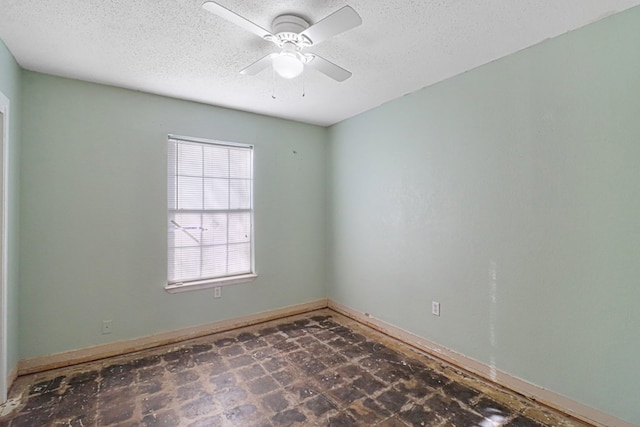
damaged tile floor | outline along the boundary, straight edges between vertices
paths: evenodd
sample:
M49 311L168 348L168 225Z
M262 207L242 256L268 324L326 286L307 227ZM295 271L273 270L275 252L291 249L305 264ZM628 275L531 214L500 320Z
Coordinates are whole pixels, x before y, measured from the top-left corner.
M505 391L447 365L332 311L325 309L154 349L18 378L10 393L15 409L0 418L0 426L23 427L64 426L79 427L102 426L187 426L191 427L234 426L507 426L533 427L546 426L585 426L520 396Z

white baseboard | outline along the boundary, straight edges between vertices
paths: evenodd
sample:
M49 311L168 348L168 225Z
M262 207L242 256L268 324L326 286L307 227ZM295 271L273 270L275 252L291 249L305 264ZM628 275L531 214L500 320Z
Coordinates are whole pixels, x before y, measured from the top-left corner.
M17 375L24 375L106 358L147 349L163 345L175 343L203 336L252 325L320 309L327 307L327 299L322 299L310 302L254 314L158 334L100 345L87 348L20 360L18 364Z
M402 342L429 354L462 369L541 403L580 420L599 427L638 427L612 415L600 411L547 389L528 382L501 371L440 345L376 318L367 313L363 313L329 299L328 307L333 310Z

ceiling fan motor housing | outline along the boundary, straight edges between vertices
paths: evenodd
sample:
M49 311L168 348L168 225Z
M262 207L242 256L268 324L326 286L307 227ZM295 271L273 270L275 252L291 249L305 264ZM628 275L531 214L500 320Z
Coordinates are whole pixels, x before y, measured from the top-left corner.
M297 34L303 31L309 27L309 23L302 18L294 15L285 14L277 17L273 20L272 25L273 33L276 34L283 32L293 33Z
M302 18L294 15L285 14L277 17L273 20L272 25L273 32L282 48L285 43L294 43L299 49L311 44L311 41L307 38L299 34L309 27L309 23Z

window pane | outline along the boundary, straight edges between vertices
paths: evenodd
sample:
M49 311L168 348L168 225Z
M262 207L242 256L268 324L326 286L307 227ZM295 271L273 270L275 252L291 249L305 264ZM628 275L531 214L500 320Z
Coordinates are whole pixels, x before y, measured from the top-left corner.
M229 185L230 197L230 201L229 201L231 209L251 209L251 181L245 180L231 179Z
M227 260L227 245L222 245L216 246L203 247L203 277L218 277L225 276L227 272L226 264Z
M251 256L250 243L244 244L234 244L228 246L228 275L246 273L251 271Z
M173 280L194 279L200 277L200 247L194 248L176 248L172 251L169 252L169 280Z
M249 179L252 177L251 168L251 152L247 150L230 149L229 153L231 168L231 173L230 177L234 178L238 178Z
M204 209L229 209L229 184L227 179L204 178Z
M229 178L229 150L223 147L217 146L204 146L204 175L208 177L219 178Z
M205 214L203 217L203 226L206 230L203 234L202 245L227 244L227 213L221 213L219 214Z
M200 214L191 214L177 213L169 216L169 247L199 247L203 239L203 233Z
M229 230L228 234L229 238L229 243L233 243L248 242L250 239L250 234L251 226L250 215L247 213L237 213L229 215Z
M203 209L202 184L202 178L196 177L191 177L177 176L177 209Z
M188 144L178 144L178 158L177 173L178 175L197 176L202 176L202 147L198 145Z

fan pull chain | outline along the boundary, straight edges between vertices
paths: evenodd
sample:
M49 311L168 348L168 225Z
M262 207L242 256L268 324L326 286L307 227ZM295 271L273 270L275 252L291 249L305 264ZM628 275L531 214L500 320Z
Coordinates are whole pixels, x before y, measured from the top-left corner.
M302 97L304 98L306 94L305 91L305 68L307 67L304 67L302 73Z

